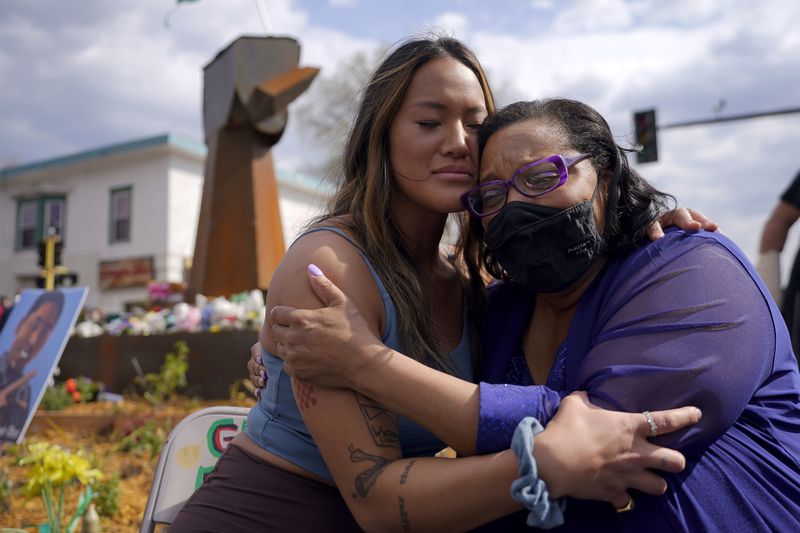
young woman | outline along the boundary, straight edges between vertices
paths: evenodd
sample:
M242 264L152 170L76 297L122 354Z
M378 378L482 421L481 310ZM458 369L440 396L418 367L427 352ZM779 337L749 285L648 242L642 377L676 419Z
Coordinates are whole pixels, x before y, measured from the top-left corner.
M600 406L625 412L690 404L699 406L705 415L699 424L655 440L686 453L687 470L666 477L669 488L665 494L636 494L623 515L595 502L570 501L565 515L567 530L680 531L800 531L800 378L786 329L777 307L746 257L734 244L719 233L668 231L665 237L649 243L643 236L668 196L656 190L629 167L605 120L590 106L566 99L514 103L486 120L480 131L480 184L462 196L484 244L480 254L489 272L508 281L493 288L483 324L484 383L473 385L433 371L379 345L342 293L322 276L311 277L311 285L330 307L316 312L273 308L274 333L294 374L308 380L349 386L402 413L413 413L424 426L442 428L443 439L483 453L507 447L517 423L531 413L544 425L557 410L564 394L583 389Z
M371 334L419 361L465 380L472 380L472 337L468 303L477 299L463 285L461 274L438 249L448 214L462 210L460 197L476 184L476 130L493 108L492 96L481 67L470 51L459 41L445 38L407 41L386 58L368 83L344 155L343 181L325 216L291 246L271 280L267 306L315 307L321 304L305 279L307 264L316 263L349 294ZM369 398L348 390L317 387L291 379L284 369L270 323L265 324L259 341L270 378L258 404L249 413L247 431L234 440L211 474L178 515L170 531L265 530L275 531L436 530L465 530L520 509L510 497L507 488L517 474L516 457L508 450L484 456L450 460L431 457L444 446L434 435ZM649 468L680 472L684 461L680 453L647 443L650 428L642 415L598 411L573 398L562 405L562 413L537 440L536 451L543 477L549 481L554 495L569 494L608 500L624 506L628 486L658 495L666 486ZM659 426L668 432L696 422L699 413L694 408L656 414ZM589 435L583 443L574 442L574 432L579 430ZM577 463L569 471L560 467L573 459ZM595 478L601 481L587 488L584 481Z

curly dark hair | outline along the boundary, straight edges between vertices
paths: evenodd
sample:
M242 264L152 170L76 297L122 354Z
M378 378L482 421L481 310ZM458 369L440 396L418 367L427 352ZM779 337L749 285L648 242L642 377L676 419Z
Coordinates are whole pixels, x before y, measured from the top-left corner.
M551 122L559 131L569 145L579 153L588 153L592 155L590 160L596 171L599 179L607 175L609 180L608 196L605 202L605 226L603 232L607 253L611 257L620 255L636 246L637 242L644 238L649 227L661 214L675 203L674 197L655 188L631 167L624 153L632 150L620 147L616 142L607 122L595 109L579 101L561 98L516 102L505 107L488 117L481 127L478 137L480 155L491 137L500 130L515 123L528 120L543 120ZM500 278L506 277L499 264L487 251L485 246L480 246L478 261L482 263L493 276ZM472 237L482 241L483 229L479 219L473 218L471 226Z
M65 298L62 292L58 291L48 291L40 294L34 302L24 318L22 320L26 319L42 306L47 303L50 303L54 305L56 309L56 316L60 315L63 307Z

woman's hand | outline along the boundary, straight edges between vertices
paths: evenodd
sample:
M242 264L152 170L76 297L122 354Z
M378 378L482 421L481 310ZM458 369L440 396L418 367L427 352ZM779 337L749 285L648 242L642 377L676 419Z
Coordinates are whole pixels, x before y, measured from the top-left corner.
M261 391L265 386L267 377L265 367L264 367L261 355L261 346L260 342L257 342L251 346L251 356L247 364L249 374L249 378L254 387L254 394L258 399L261 395Z
M356 388L357 376L365 367L375 349L383 348L381 341L373 335L367 323L354 305L343 292L318 270L309 266L309 281L313 290L326 306L315 310L306 310L285 306L276 306L271 310L272 334L278 348L278 355L285 361L284 370L295 378L321 386L332 388Z
M690 231L696 231L702 229L706 231L718 231L718 225L699 212L689 208L678 207L661 215L658 221L652 224L648 230L648 237L652 240L656 240L664 236L663 228L675 225L680 229Z
M605 410L591 404L585 392L575 392L562 400L557 413L541 434L534 439L534 450L541 476L546 482L552 498L567 495L577 498L607 501L620 510L630 502L629 489L635 489L653 495L663 494L667 488L666 481L652 470L659 470L672 473L681 472L685 466L685 457L676 450L656 446L648 441L648 437L672 432L697 423L702 415L697 407L686 407L650 413L656 429L655 433L646 416L641 413L627 413Z

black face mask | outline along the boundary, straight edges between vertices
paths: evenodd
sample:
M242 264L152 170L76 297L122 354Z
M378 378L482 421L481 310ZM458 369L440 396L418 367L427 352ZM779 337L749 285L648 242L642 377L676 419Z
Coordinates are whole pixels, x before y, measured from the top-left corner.
M603 238L597 230L591 201L586 201L564 210L556 208L516 201L508 204L498 213L488 226L485 241L489 251L514 281L535 292L549 293L564 290L586 273L605 250Z

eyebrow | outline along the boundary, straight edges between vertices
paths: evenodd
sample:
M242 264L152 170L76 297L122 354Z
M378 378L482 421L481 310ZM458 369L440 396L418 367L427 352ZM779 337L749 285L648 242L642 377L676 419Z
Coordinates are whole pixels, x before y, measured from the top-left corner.
M416 107L427 108L439 110L444 110L448 107L446 105L440 102L423 100L423 101L414 102L413 106ZM487 112L485 106L474 106L465 110L469 113L474 113Z
M478 176L478 182L480 183L488 181L504 181L510 179L510 175L508 178L498 177L493 171L488 173L484 176ZM522 160L530 159L525 162L521 163L514 172L516 172L526 166L532 163L545 159L547 158L526 158Z

